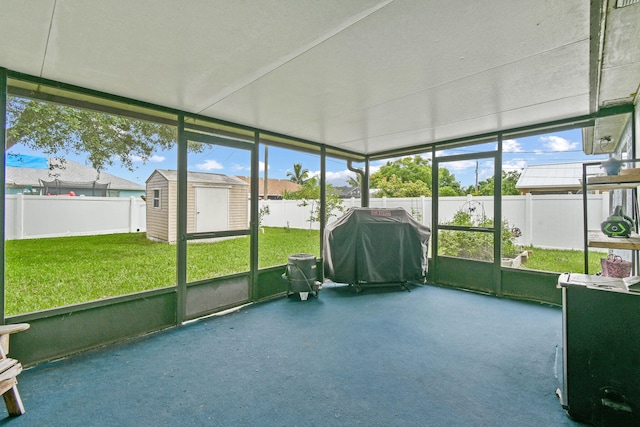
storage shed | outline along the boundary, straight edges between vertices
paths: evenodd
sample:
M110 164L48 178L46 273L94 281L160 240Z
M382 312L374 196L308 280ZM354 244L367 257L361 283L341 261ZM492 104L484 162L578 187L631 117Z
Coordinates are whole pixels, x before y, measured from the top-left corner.
M189 172L187 178L187 233L245 229L249 227L247 184L238 178L221 174ZM156 169L146 181L146 206L147 238L173 243L177 242L177 170L162 170Z

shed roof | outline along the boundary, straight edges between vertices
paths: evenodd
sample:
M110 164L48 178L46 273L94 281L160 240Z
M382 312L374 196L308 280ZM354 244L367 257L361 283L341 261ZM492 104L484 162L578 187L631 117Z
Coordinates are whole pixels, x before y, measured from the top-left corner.
M573 163L564 163L541 165L531 165L525 168L521 174L516 185L517 189L544 189L548 188L574 190L580 189L582 186L581 182L582 178L582 163L577 162ZM589 166L587 170L588 175L602 173L602 169L597 166Z
M95 169L67 159L63 160L52 158L47 160L49 167L45 168L21 167L6 166L6 184L12 186L40 186L40 180L46 181L50 181L55 178L66 181L81 182L87 182L96 181L99 183L111 183L110 190L137 190L144 191L145 187L136 183L105 172L99 172Z
M236 177L222 174L201 172L188 172L187 178L190 183L200 183L224 185L236 185L247 186L248 184ZM159 174L164 177L168 181L177 181L177 170L172 170L156 169L147 180L147 183L155 173Z

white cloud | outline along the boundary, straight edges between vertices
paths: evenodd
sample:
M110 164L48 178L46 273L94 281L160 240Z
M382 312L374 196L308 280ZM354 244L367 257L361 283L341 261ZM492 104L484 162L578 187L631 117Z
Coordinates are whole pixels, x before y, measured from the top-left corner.
M197 164L196 167L200 170L210 171L211 170L220 170L225 168L220 163L215 160L211 159L208 160L204 160L206 161L203 163Z
M520 171L525 168L528 164L526 160L524 159L513 159L503 163L503 169L507 171Z
M544 136L540 137L540 141L544 142L544 146L550 149L555 152L561 152L573 150L579 147L579 143L570 141L564 138L553 135L548 136Z
M341 186L345 185L349 178L355 178L356 174L353 172L346 170L331 172L327 171L326 178L327 182L333 185Z
M251 168L250 166L246 166L239 164L234 164L231 168L232 170L245 173L246 172L250 172ZM264 162L260 161L259 164L259 172L264 172ZM269 165L269 170L271 170L271 168Z
M523 150L521 145L517 140L513 139L508 139L510 140L503 140L503 152L512 152L510 153L518 152L522 152Z
M147 161L153 163L158 163L162 162L167 158L163 157L165 156L151 155ZM137 163L146 161L141 157L136 155L131 155L130 157L132 162Z
M327 171L326 176L327 183L336 186L345 186L350 178L356 179L356 173L347 169L337 171ZM308 177L315 177L319 179L320 175L320 170L316 171L310 171ZM379 170L381 166L376 166L370 165L370 176ZM386 162L382 164L383 166Z
M440 167L443 167L451 171L458 171L465 170L471 168L476 168L476 160L461 160L463 161L446 162L440 163Z

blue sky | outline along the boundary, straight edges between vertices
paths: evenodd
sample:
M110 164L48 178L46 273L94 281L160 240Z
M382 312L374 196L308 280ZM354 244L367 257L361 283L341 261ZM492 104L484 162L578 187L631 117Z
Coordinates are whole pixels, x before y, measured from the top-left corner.
M592 161L603 157L587 156L582 152L581 129L572 130L503 141L503 169L521 171L526 165ZM248 151L217 146L213 146L200 153L190 153L188 157L188 169L194 171L248 176L250 163ZM288 179L287 175L293 168L293 163L300 163L313 174L319 174L320 162L319 156L273 147L269 147L269 178ZM176 169L176 149L155 153L145 164L141 159L133 158L135 168L133 172L118 165L106 168L105 172L133 181L142 185L155 169ZM346 161L337 159L327 158L327 182L337 186L345 185L349 176L355 175L347 169ZM445 164L464 187L475 184L476 168L476 161ZM492 163L480 159L477 165L479 182L492 175ZM8 151L21 154L42 155L17 144ZM445 150L442 155L458 154L471 152L473 148L468 147L452 150ZM86 157L79 155L67 155L66 158L86 165ZM372 173L378 170L387 161L376 161L371 164ZM264 170L264 151L262 148L260 154L261 178Z

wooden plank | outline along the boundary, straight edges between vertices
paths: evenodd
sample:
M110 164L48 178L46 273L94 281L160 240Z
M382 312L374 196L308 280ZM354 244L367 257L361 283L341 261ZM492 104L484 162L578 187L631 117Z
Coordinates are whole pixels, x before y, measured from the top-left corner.
M10 358L4 358L0 360L0 373L3 372L16 364L18 361L14 359Z
M640 234L632 233L630 237L609 237L598 231L588 231L588 247L594 247L612 249L640 250Z
M16 385L15 385L3 394L3 399L4 399L8 414L13 417L21 415L25 413L25 409Z
M640 185L640 174L629 174L625 175L619 175L607 176L609 175L587 177L587 184L593 189L605 189L628 188L634 188Z
M12 366L0 374L0 382L3 381L8 380L15 377L22 372L22 366L20 363L16 363L16 364ZM18 361L13 361L16 362Z
M0 394L4 394L5 393L9 390L17 385L17 381L16 377L15 377L2 381L0 381Z

